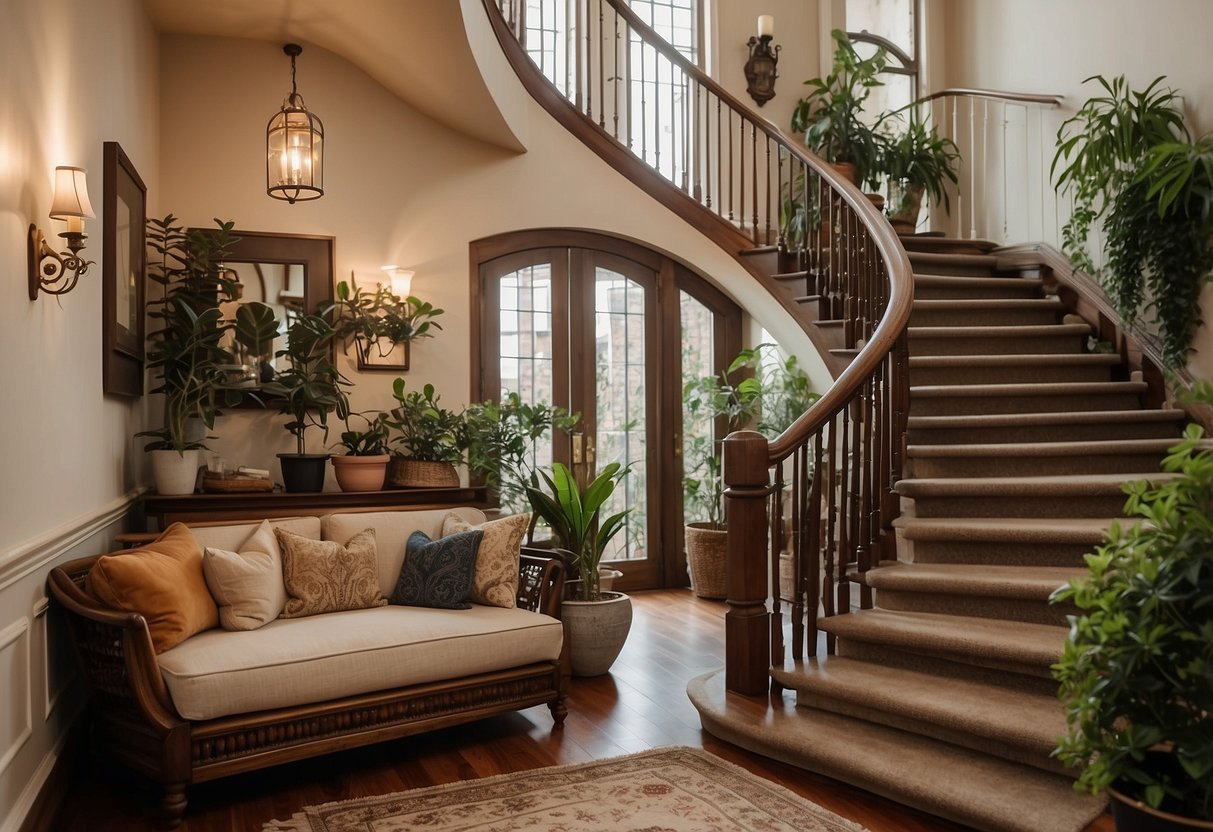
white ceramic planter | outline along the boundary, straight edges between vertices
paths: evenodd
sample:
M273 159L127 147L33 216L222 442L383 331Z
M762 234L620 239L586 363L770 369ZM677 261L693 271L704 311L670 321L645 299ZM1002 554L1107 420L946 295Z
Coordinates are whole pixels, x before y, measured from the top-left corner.
M179 453L173 450L156 450L150 452L154 485L159 495L186 495L194 492L200 460L200 450L194 449Z
M632 620L632 608L629 596L615 592L601 592L602 601L563 600L561 614L566 637L569 641L573 676L584 677L606 674L624 646Z

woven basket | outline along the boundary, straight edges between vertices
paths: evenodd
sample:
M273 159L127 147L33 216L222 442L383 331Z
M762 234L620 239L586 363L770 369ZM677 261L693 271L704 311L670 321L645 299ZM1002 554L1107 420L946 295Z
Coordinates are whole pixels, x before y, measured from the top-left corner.
M454 488L460 485L458 474L452 463L414 460L410 458L393 456L388 466L387 477L388 484L394 487L415 488Z
M726 597L726 574L727 532L723 529L715 528L706 523L692 523L685 526L685 541L693 590L696 597L712 599L722 599Z

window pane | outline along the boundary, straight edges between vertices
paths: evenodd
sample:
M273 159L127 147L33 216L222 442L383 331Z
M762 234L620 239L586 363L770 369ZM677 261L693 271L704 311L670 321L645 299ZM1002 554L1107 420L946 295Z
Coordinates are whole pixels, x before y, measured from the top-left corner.
M705 490L710 494L715 489L708 480L715 478L707 463L708 455L714 450L714 427L712 419L703 414L695 415L689 412L684 403L682 451L684 487L683 511L684 523L707 520L709 506L702 495ZM714 375L714 320L712 312L708 308L686 292L680 292L681 327L681 361L683 386L702 378ZM686 482L688 478L702 484L688 489Z

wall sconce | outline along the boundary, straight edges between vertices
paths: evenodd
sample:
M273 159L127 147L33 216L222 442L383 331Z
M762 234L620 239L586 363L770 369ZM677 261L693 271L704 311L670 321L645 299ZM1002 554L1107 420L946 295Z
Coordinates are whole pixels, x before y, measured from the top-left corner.
M95 217L87 193L85 168L59 165L55 170L54 194L49 218L67 221L67 230L58 235L66 240L68 251L57 253L49 246L42 231L34 223L29 226L28 255L28 288L30 301L36 300L40 290L54 296L69 293L92 263L78 256L84 247L84 219Z
M760 15L757 20L758 37L752 37L748 40L749 56L744 68L748 93L760 107L775 96L776 69L781 46L771 47L775 19L770 15Z
M296 88L296 58L303 50L298 44L286 44L282 49L291 59L292 91L283 103L279 112L272 117L267 127L267 194L272 198L284 200L290 204L320 198L323 194L323 145L324 135L322 121L307 109Z
M411 286L415 271L404 269L394 265L386 265L381 268L389 278L391 291L397 296L406 300L411 294Z

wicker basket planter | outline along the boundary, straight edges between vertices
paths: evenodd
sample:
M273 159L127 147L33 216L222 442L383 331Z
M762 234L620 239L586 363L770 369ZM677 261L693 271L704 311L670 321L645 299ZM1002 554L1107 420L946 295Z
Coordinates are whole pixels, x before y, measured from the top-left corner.
M415 488L457 488L460 484L459 477L454 465L447 462L437 462L417 460L405 457L393 456L388 466L387 477L388 484L394 487Z
M727 591L726 575L727 531L707 523L690 523L685 528L685 543L693 591L697 597L711 599L724 599Z

